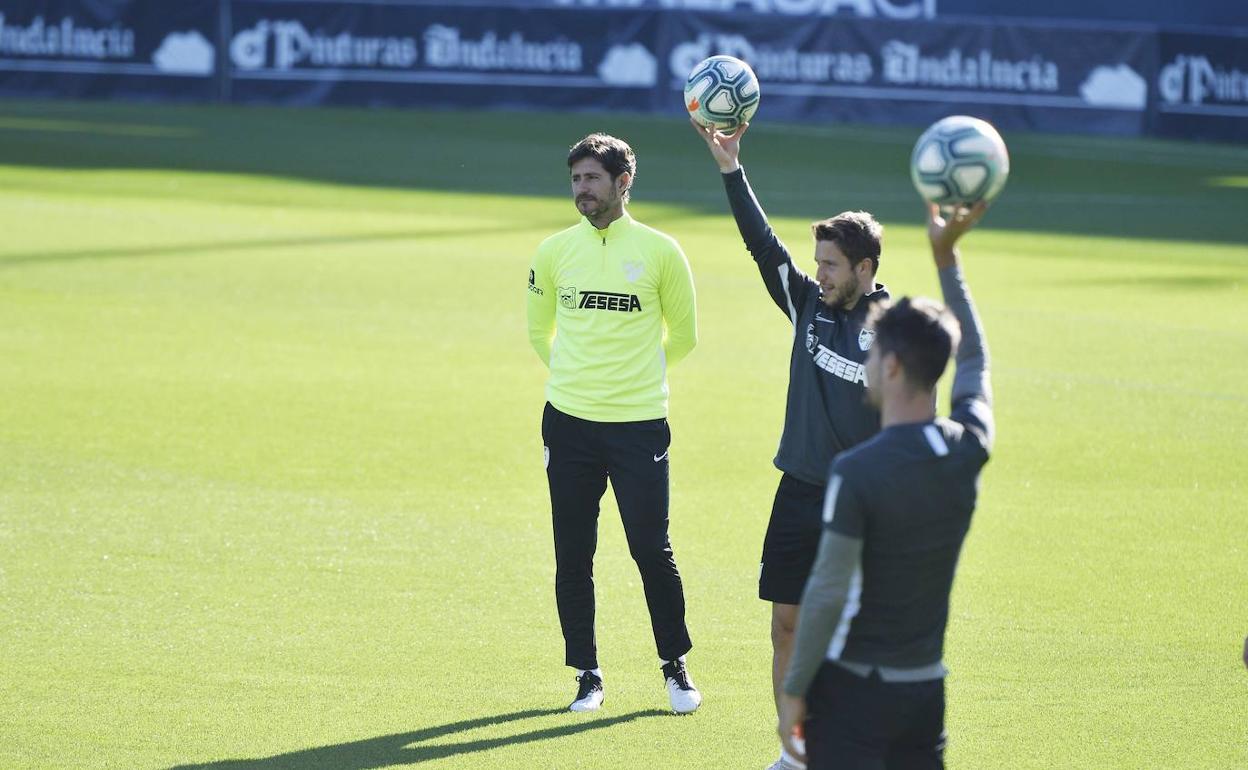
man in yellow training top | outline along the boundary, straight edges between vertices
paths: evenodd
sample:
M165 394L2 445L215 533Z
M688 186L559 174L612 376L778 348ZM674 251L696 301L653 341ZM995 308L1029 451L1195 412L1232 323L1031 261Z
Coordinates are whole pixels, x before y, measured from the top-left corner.
M556 560L556 602L565 644L565 664L578 670L578 693L569 710L594 711L602 706L604 693L594 634L595 601L592 575L600 500L610 477L632 557L639 569L671 706L678 714L696 711L702 700L685 667L685 655L692 647L686 626L683 589L668 536L669 446L667 367L687 355L697 343L695 296L689 265L676 240L632 219L625 209L636 171L636 157L627 142L598 132L573 145L568 156L572 193L581 222L542 241L529 269L528 320L530 342L549 369L542 432L551 502Z

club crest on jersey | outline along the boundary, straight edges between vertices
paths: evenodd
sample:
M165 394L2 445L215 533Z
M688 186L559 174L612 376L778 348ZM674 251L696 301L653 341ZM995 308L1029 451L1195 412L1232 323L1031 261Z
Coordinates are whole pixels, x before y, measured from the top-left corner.
M867 329L865 328L860 331L858 338L858 343L861 351L867 351L871 348L877 333L872 329Z
M575 309L577 305L577 291L575 287L557 287L560 304L564 307L570 309Z
M622 264L623 271L626 277L629 282L635 282L641 278L644 273L644 266L640 261L630 260Z

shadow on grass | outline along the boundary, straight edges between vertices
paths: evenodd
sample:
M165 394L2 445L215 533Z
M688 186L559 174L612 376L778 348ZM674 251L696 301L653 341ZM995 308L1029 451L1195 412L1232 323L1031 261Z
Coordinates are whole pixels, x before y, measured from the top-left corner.
M254 759L232 759L200 764L178 765L168 770L364 770L408 765L460 755L480 752L506 746L553 739L609 727L647 717L670 716L669 712L652 709L585 721L561 709L534 709L461 721L439 726ZM467 732L475 729L563 713L578 721L560 726L516 733L505 737L470 740L434 745L413 745L444 736Z

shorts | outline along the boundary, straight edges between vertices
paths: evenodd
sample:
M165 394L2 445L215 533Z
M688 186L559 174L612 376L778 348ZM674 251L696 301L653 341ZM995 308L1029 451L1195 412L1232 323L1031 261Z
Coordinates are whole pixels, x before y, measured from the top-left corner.
M776 493L769 523L764 541L760 568L759 598L770 602L795 605L799 604L808 577L813 567L823 529L822 516L826 487L810 484L786 473L782 477Z
M831 662L824 662L806 696L808 712L804 726L809 770L942 770L947 739L944 727L945 709L944 679L913 682L884 682L875 670L865 679Z

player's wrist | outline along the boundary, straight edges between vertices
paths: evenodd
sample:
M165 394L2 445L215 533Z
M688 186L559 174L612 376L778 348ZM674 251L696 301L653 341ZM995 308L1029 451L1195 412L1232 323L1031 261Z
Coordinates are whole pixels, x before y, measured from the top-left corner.
M730 163L720 162L719 164L719 168L722 174L731 174L741 169L741 166L738 160L734 159Z
M939 246L934 244L932 251L933 257L938 269L942 269L956 265L958 261L958 253L956 248L952 246Z

